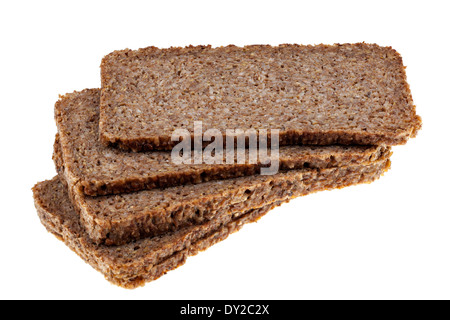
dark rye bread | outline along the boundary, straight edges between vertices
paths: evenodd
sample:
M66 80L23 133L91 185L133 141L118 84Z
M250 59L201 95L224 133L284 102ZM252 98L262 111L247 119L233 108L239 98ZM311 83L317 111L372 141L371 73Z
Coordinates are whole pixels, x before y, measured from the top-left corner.
M305 195L314 192L348 186L360 183L369 183L380 177L389 167L389 161L390 151L386 151L379 159L367 163L333 168L292 170L269 176L259 175L229 179L220 181L211 181L196 185L187 185L168 188L147 190L131 193L95 197L87 196L78 189L70 187L67 181L67 171L64 166L59 144L55 143L54 159L57 171L62 181L68 185L69 194L80 216L81 221L90 237L94 242L109 245L119 245L134 240L166 233L180 228L204 223L218 216L227 215L231 212L242 212L261 207L268 203L287 200L291 198Z
M227 238L229 234L238 231L244 224L256 221L272 208L281 203L268 204L260 208L241 213L224 215L200 225L190 227L157 237L144 239L119 246L107 246L94 244L86 233L64 187L56 177L52 180L39 183L33 188L35 204L40 219L45 228L63 242L87 263L104 275L107 280L114 284L128 289L132 289L143 285L147 282L155 280L170 271L184 264L187 258L194 255Z
M214 128L225 134L225 129L280 129L280 145L304 144L315 145L343 144L348 145L394 145L406 143L409 137L414 137L421 126L421 119L416 114L401 56L391 47L382 47L375 44L358 43L308 46L288 44L278 46L256 45L242 47L232 46L214 48L207 46L161 49L150 47L144 49L115 51L104 57L101 64L101 78L102 88L100 120L100 138L106 144L129 150L169 150L177 143L170 140L174 129L188 129L192 136L194 121L202 121L203 130Z
M103 146L99 141L98 136L100 89L87 89L83 91L71 93L64 96L55 104L55 115L66 171L66 178L71 188L77 188L81 192L92 196L113 194L196 183L259 174L262 166L261 161L255 164L186 164L176 165L171 160L171 152L159 151L142 153L126 152ZM308 168L322 168L351 165L375 160L387 151L386 147L380 146L286 146L280 148L279 155L280 170L286 170Z

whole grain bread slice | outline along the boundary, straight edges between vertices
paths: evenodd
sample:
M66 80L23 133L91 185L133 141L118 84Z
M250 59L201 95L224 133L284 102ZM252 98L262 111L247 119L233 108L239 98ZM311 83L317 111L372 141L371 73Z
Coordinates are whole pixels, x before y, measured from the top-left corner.
M157 237L143 239L119 246L111 246L99 245L92 242L85 230L67 194L66 189L56 176L53 180L38 183L33 189L35 204L39 218L46 229L62 241L92 267L103 274L107 280L116 285L129 289L133 289L143 285L147 282L155 280L170 271L184 264L187 258L205 250L216 243L227 238L229 234L236 232L245 224L257 220L272 208L281 203L267 204L261 208L239 213L230 213L209 221L201 225L193 226Z
M161 49L150 47L137 50L122 50L113 52L104 57L101 64L101 78L102 88L100 120L100 138L106 144L128 150L170 150L177 143L170 140L175 129L186 129L194 136L194 121L201 121L203 130L217 129L224 134L226 129L280 129L280 145L303 144L328 145L332 144L389 145L405 144L409 137L414 137L421 126L421 119L416 113L401 56L392 47L382 47L375 44L358 43L354 44L320 45L310 46L287 44L278 46L256 45L242 47L232 46L214 48L207 46Z
M92 196L113 194L173 186L252 175L260 173L260 168L265 166L261 158L255 163L238 164L235 155L235 164L175 164L171 158L171 152L159 151L141 153L125 152L104 146L99 141L98 136L100 89L87 89L80 92L76 92L65 95L55 104L55 117L58 129L67 181L70 187L79 189L83 193ZM372 161L377 159L389 150L383 146L286 146L279 149L279 162L280 170L287 170L307 168L324 168L348 165ZM247 150L246 160L250 158Z
M360 183L369 183L380 177L390 166L389 160L390 152L385 152L379 159L365 163L333 168L292 170L269 176L258 175L217 181L211 181L196 185L186 185L162 189L145 190L132 193L92 197L86 195L76 188L71 187L68 182L67 173L59 144L55 143L54 161L61 180L68 186L69 194L80 216L81 221L90 237L95 242L110 245L119 245L134 240L166 233L185 227L200 224L230 212L244 212L255 208L259 208L270 202L285 201L291 198L319 191L343 187Z

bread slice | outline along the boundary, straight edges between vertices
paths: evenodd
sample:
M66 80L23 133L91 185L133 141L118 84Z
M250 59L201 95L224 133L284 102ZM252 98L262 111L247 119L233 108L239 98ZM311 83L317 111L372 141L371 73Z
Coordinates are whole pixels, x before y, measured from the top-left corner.
M59 133L59 140L61 144L63 160L65 164L67 181L71 188L76 188L81 192L92 196L113 194L173 186L259 174L260 168L264 166L261 161L253 164L174 164L171 160L171 152L163 151L142 153L126 152L106 147L99 142L98 135L100 89L88 89L81 92L75 92L64 96L55 104L55 117ZM308 168L323 168L343 166L375 160L388 150L383 146L328 146L324 147L310 146L286 146L279 149L279 162L280 170L286 170Z
M304 144L323 145L337 144L354 145L390 145L405 144L409 137L414 137L421 126L421 119L416 114L401 56L391 47L382 47L375 44L348 44L305 46L288 44L277 46L257 45L241 47L231 46L214 48L207 46L161 49L150 47L144 49L115 51L103 58L101 65L101 78L102 88L100 120L100 138L106 144L129 150L169 150L177 143L170 140L175 129L186 129L194 136L194 121L201 121L203 130L217 129L224 135L227 129L280 129L280 145Z
M87 196L78 189L70 187L67 177L67 171L61 155L60 147L55 143L54 159L58 173L63 181L68 185L69 194L80 216L81 221L90 237L96 243L104 243L108 245L119 245L134 240L162 234L185 227L200 224L222 215L226 215L230 212L242 212L261 207L268 203L286 200L313 192L335 188L339 188L355 184L372 182L388 169L390 152L386 151L379 159L363 164L357 164L348 166L323 169L312 169L292 170L269 176L258 175L229 179L221 181L211 181L196 185L186 185L162 189L143 190L138 192L96 197Z
M244 224L255 221L279 203L266 205L260 208L241 213L223 215L202 225L193 226L168 234L158 237L144 239L119 246L106 246L93 243L84 229L63 185L55 178L51 180L38 183L33 189L35 204L40 220L47 230L53 234L83 259L87 263L104 275L107 280L116 285L130 289L142 286L147 282L155 280L171 270L183 265L188 257L194 255L227 238L229 234L238 231Z

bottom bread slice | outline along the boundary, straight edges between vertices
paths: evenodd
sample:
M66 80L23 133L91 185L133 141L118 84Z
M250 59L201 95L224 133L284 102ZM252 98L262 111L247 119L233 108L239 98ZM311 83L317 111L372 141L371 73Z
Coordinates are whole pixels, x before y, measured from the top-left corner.
M201 224L186 227L176 231L157 236L142 239L118 246L109 246L95 243L90 239L81 222L80 218L71 201L66 188L56 176L51 180L38 183L33 189L36 208L42 224L82 258L86 262L103 274L108 281L125 288L134 288L156 279L168 272L184 264L188 256L194 255L227 238L229 234L238 231L244 224L256 221L274 207L289 201L289 197L282 201L266 202L263 206L245 211L240 210L236 212L230 211L226 214L219 214L213 219ZM318 185L333 185L328 189L348 186L354 184L371 182L378 178L389 166L389 160L386 160L383 167L369 174L363 172L358 175L352 174L346 179L342 178L327 182L319 179ZM304 195L318 190L313 184L304 186L305 190Z
M87 263L104 275L107 280L116 285L129 289L133 289L158 278L170 271L184 264L187 258L227 238L229 234L236 232L246 223L254 222L282 202L272 203L260 208L224 216L201 225L190 227L168 234L139 240L119 246L109 246L95 244L86 233L62 183L56 177L50 180L39 183L33 188L35 204L39 218L46 229L64 243Z

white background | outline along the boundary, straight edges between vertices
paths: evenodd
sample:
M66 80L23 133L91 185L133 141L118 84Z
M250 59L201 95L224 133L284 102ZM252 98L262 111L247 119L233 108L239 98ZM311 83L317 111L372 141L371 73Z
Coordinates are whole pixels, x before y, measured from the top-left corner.
M449 74L449 1L272 1L157 1L129 1L2 1L0 5L1 147L0 299L292 299L450 299L450 262L449 155ZM128 48L135 49L152 45L161 47L209 44L214 46L229 45L297 43L304 44L362 42L393 46L403 57L417 110L423 118L423 128L416 139L410 140L407 145L394 147L391 170L376 183L320 193L297 199L271 212L257 223L249 225L223 242L189 259L185 265L142 288L127 290L112 285L44 229L37 217L30 188L37 182L54 177L52 145L56 129L53 118L53 106L59 94L100 86L99 66L102 57L113 50Z

